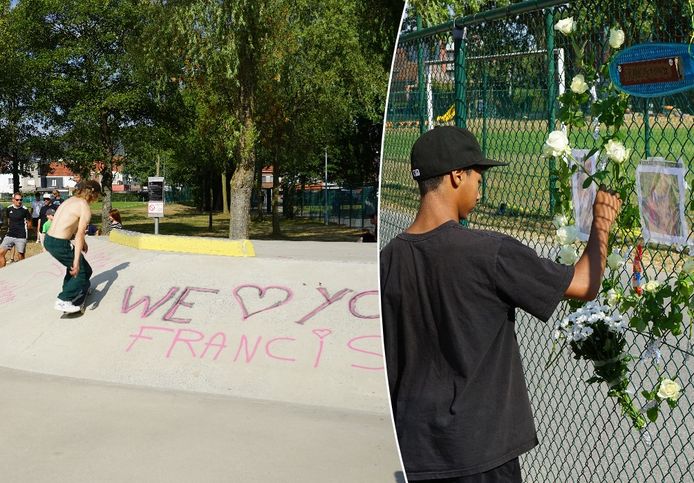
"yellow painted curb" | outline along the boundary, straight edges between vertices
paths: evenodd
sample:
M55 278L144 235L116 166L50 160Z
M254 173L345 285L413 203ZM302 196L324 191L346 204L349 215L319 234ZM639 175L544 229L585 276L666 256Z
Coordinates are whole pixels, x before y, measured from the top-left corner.
M185 236L143 234L131 231L114 229L110 231L109 238L112 242L131 247L144 250L151 250L226 256L249 257L255 257L255 252L251 240L234 240Z

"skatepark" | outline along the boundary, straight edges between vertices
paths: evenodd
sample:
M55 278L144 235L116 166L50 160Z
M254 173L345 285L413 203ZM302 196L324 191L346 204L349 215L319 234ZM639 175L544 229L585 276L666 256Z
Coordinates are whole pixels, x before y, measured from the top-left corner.
M4 417L0 427L0 451L5 481L203 481L218 482L303 481L403 481L386 396L378 311L376 245L352 243L256 241L230 256L192 253L201 240L187 237L177 245L141 245L136 234L124 233L119 240L89 236L87 258L93 269L92 290L84 315L65 317L53 307L65 270L46 253L7 266L0 273L0 392Z

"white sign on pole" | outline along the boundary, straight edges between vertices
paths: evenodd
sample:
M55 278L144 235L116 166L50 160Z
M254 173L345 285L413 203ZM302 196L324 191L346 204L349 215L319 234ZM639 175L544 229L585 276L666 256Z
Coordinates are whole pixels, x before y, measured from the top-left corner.
M148 209L148 217L156 218L160 218L164 216L164 177L148 177L148 192L149 196Z

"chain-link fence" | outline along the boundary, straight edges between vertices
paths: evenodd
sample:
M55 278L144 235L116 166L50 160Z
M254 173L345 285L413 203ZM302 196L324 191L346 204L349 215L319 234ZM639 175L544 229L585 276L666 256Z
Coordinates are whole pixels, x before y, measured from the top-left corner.
M420 198L409 170L409 149L420 134L438 125L464 125L476 135L487 157L510 163L485 173L482 200L469 218L469 227L489 229L513 235L548 258L555 258L559 248L551 221L555 205L554 165L539 156L548 133L558 128L556 97L567 88L575 72L573 54L567 39L552 30L557 20L571 15L589 35L586 50L595 58L596 66L605 60L609 27L618 23L625 32L627 46L650 41L687 43L691 34L691 13L687 1L657 2L623 1L532 1L463 18L435 27L401 33L397 48L387 112L381 180L380 235L381 247L411 223ZM635 432L612 399L607 399L605 386L585 384L593 367L564 353L556 365L545 368L551 349L551 336L554 320L545 325L524 313L518 313L517 330L541 445L522 458L525 482L694 482L694 426L693 347L686 334L674 344L662 346L661 370L684 384L678 408L664 410L657 422L648 426L648 434ZM632 97L625 122L626 145L634 149L627 168L632 177L639 161L656 156L682 163L689 186L693 184L694 89L674 96L647 99ZM663 280L682 267L684 247L645 244L643 258L646 277ZM657 383L657 372L651 359L633 363L632 382L649 390ZM648 340L634 332L628 332L629 352L639 359ZM570 133L571 145L592 147L595 143L588 129ZM633 228L617 234L628 248L638 243L638 217ZM691 228L694 205L691 189L685 195L687 225ZM622 287L629 287L634 252L621 272ZM554 314L561 319L569 308L564 305ZM688 245L694 241L688 230Z
M293 207L295 216L303 217L318 221L325 221L355 228L372 228L371 218L377 211L377 187L373 185L366 185L358 187L330 186L327 189L323 188L309 189L299 193L297 204Z

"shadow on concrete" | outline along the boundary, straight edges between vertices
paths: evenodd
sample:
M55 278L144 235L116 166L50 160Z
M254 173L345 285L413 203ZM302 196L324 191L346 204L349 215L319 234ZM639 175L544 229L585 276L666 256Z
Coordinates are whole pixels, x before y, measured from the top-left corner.
M394 474L395 483L406 483L406 480L402 471L396 471Z
M90 305L90 310L96 309L105 296L108 291L118 277L118 272L125 269L129 266L129 262L124 262L91 278L91 285L95 292L91 295L92 301ZM103 284L103 287L99 287Z

